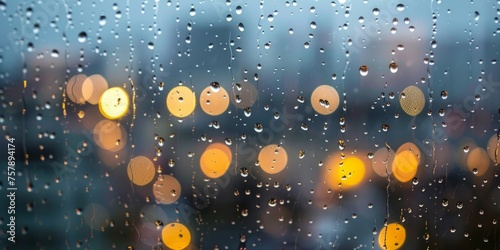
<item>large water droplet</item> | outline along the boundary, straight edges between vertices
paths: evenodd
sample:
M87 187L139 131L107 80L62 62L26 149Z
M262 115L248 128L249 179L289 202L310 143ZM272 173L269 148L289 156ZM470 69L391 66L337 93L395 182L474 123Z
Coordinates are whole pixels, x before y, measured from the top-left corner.
M84 43L87 39L87 35L86 32L80 32L78 36L78 40L80 43Z
M366 76L368 73L368 66L364 65L362 65L359 69L359 71L361 75L362 76Z

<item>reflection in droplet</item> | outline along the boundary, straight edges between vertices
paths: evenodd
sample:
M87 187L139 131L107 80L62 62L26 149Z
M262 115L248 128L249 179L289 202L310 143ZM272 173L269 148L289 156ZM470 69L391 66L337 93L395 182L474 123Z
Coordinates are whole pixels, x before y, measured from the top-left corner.
M391 62L389 66L390 72L392 73L396 73L398 70L398 64L395 62Z
M368 67L366 65L362 65L361 67L360 65L359 71L361 76L366 76L368 73Z
M84 43L86 41L87 37L87 36L86 32L80 32L78 36L78 40L80 43Z

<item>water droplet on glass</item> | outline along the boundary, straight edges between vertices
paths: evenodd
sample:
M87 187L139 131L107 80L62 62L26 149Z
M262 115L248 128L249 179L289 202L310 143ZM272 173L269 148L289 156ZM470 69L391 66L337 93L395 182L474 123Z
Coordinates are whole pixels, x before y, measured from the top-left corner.
M51 57L58 58L59 56L59 51L55 49L54 48L51 52Z
M87 36L86 32L80 32L78 36L78 40L80 43L84 43L86 41L87 37Z
M299 155L299 159L303 159L305 156L305 151L303 150L299 150L299 154L297 155Z
M448 92L444 90L442 91L441 92L441 97L444 101L445 98L446 100L448 96Z
M365 65L361 66L359 69L359 73L360 71L361 76L366 76L368 73L368 67Z
M269 198L268 205L271 207L275 207L277 204L277 200L275 198L271 198L270 200Z
M406 7L402 4L398 4L396 7L397 10L399 11L403 11L405 8Z
M236 14L240 15L241 13L242 15L242 7L241 6L237 6L236 9Z
M398 70L398 64L395 62L391 62L389 66L390 72L392 73L396 73Z
M254 126L254 130L259 133L263 131L263 125L260 123L256 123Z
M374 8L372 11L373 15L378 16L380 14L380 10L378 8Z

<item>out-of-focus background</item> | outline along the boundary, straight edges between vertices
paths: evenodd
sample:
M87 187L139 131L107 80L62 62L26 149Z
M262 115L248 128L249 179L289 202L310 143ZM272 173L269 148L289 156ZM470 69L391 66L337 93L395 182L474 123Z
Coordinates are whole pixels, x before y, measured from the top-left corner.
M0 122L2 130L0 191L0 245L5 249L208 249L497 249L500 245L500 166L500 68L498 63L500 48L500 1L389 0L283 1L66 1L51 0L45 1L0 1ZM8 195L15 189L14 203Z

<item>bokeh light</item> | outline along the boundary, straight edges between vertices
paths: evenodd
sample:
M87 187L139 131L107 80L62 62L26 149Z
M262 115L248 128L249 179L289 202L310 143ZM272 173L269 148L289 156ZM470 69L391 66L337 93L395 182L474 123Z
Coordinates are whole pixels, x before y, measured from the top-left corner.
M167 96L166 100L166 104L169 111L172 115L179 118L183 118L190 115L195 109L196 103L195 93L189 88L185 86L177 86L170 91Z
M288 160L288 156L286 150L282 147L273 143L262 148L258 156L259 165L263 171L269 174L275 174L280 172L286 167Z
M168 175L161 174L158 177L153 186L153 193L155 198L158 203L163 204L171 204L175 202L180 198L181 194L181 186L179 182L175 177Z
M94 105L98 104L99 100L101 96L108 88L108 83L106 79L102 76L98 74L94 74L86 78L83 83L81 91L83 96L87 102Z
M360 184L364 178L366 172L365 165L363 161L357 157L352 155L346 156L343 160L339 155L335 155L330 157L326 162L326 178L328 186L333 189L341 188L344 189L348 189L356 186Z
M82 93L82 88L83 84L87 77L85 74L78 74L73 76L67 81L66 90L66 96L73 102L79 104L85 104L86 101Z
M416 116L423 110L425 103L425 98L423 92L417 87L412 85L405 88L401 93L399 99L401 107L404 111L406 113L411 116Z
M205 113L209 115L216 116L221 114L225 112L229 105L229 96L226 90L221 86L218 87L217 91L214 91L212 87L208 86L201 92L200 97L200 105L202 109Z
M395 155L392 166L392 170L395 177L401 182L407 182L413 179L417 172L420 161L420 151L416 145L410 142L407 142L399 147Z
M130 181L136 185L141 186L146 185L152 181L155 175L155 167L152 161L148 158L144 156L136 156L130 160L129 164L127 168L127 174Z
M244 81L240 82L238 82L233 84L230 96L230 99L234 106L238 108L243 109L249 107L250 107L254 104L257 99L258 95L258 92L256 88L252 83Z
M378 149L374 154L372 160L372 167L375 173L380 176L383 177L387 177L387 176L392 174L392 165L394 160L395 154L394 150L389 150L385 147Z
M327 115L333 113L338 108L340 100L338 93L332 86L326 85L320 85L312 92L311 97L311 104L314 110L318 113L322 115Z
M481 176L485 174L488 170L490 163L490 158L488 157L488 153L484 149L480 147L476 147L469 152L467 156L467 161L466 159L468 169L473 173L478 176Z
M217 178L225 174L229 167L230 163L230 159L227 155L225 151L215 147L209 148L207 147L200 157L200 167L202 171L207 177L212 178Z
M380 248L390 250L395 250L401 248L405 242L406 238L406 230L401 224L397 223L391 223L386 226L382 228L379 234L378 241Z
M126 145L127 141L127 134L125 130L121 124L117 122L104 119L96 124L93 130L93 136L94 140L98 146L104 149L112 152L116 152L122 149Z
M102 115L107 118L113 120L119 119L125 115L126 115L129 109L129 102L130 102L128 94L123 88L119 87L108 88L100 97L99 102L99 109Z
M487 146L487 152L489 156L496 166L500 161L500 132L493 134L492 136L489 140Z
M162 231L162 240L165 245L171 249L176 250L184 249L189 246L191 239L191 234L188 228L184 225L180 223L174 222L176 223L171 223L165 226Z

